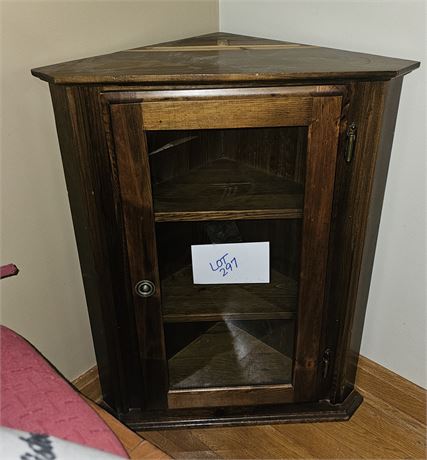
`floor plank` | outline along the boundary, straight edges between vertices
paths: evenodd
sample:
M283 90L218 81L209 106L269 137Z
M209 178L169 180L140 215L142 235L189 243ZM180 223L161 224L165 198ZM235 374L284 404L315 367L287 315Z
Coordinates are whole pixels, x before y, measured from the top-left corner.
M133 432L95 404L90 402L93 407L116 434L126 449L131 459L165 459L169 458L186 459L340 459L426 459L426 391L388 370L361 356L358 369L357 386L365 400L349 422L291 424L207 429L150 431L137 434Z
M152 460L156 459L163 460L170 459L170 456L160 450L147 441L143 440L135 448L128 452L129 455L132 460L147 459L152 459Z
M361 409L353 418L351 422L369 430L370 436L375 436L376 439L381 439L383 442L395 447L396 452L401 452L402 456L409 455L415 458L422 458L425 451L425 433L418 433L414 430L408 431L408 426L404 424L398 423L401 421L394 414L390 414L385 410L380 410L368 400L363 405ZM411 442L407 442L408 434L410 433Z
M357 379L358 390L364 395L365 400L349 422L294 424L227 428L217 428L186 430L167 430L160 432L142 432L142 436L167 452L172 458L235 459L279 458L284 459L304 458L329 459L426 459L426 391L388 370L362 357L360 361Z
M150 431L148 440L159 447L166 452L173 458L179 459L184 458L219 458L211 448L196 437L192 430L170 430L166 431Z
M374 425L374 420L370 420L366 424L366 419L370 417L366 414L364 415L368 403L365 401L351 420L347 422L339 422L319 424L319 428L323 434L329 436L334 439L335 443L338 443L354 451L356 455L355 458L365 458L369 459L373 458L384 459L399 459L408 458L408 454L405 450L401 450L397 444L391 441L387 433L381 433Z
M274 428L286 442L290 441L301 444L304 439L304 446L308 453L306 458L326 458L343 459L358 458L359 456L354 449L349 446L336 441L336 438L324 432L318 424L292 424L288 425L275 425Z
M219 458L239 458L246 451L245 458L307 458L308 453L304 446L282 439L273 428L272 426L252 426L250 427L239 427L224 429L217 428L206 430L194 430L196 436L211 448L217 454Z

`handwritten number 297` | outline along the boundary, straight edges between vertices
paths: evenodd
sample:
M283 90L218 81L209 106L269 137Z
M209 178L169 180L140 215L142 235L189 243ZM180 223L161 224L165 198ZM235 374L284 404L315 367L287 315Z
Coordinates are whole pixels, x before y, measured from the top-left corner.
M227 276L229 273L233 271L233 268L238 268L238 266L236 258L234 257L229 261L227 260L228 252L214 262L213 266L211 262L209 264L212 271L216 271L219 270L223 277Z

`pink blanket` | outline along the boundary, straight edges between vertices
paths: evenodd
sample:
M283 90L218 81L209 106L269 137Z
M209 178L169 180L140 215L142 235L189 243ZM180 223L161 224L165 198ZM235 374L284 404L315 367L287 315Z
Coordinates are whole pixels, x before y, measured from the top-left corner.
M48 363L28 342L8 328L0 325L0 357L0 424L8 427L41 434L49 434L67 440L109 452L127 458L126 452L116 437L103 421L78 394Z

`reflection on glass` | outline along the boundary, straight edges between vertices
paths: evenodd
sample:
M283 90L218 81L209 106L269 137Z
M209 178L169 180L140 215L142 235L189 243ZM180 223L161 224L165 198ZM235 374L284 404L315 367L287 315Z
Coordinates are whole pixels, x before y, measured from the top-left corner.
M192 325L193 333L198 329L198 336L187 344L188 338L193 336L186 331L187 324L166 324L168 347L178 346L177 342L181 341L179 351L172 355L172 349L168 361L169 365L170 387L175 389L270 384L290 383L292 370L293 325L293 321L233 321L198 323Z

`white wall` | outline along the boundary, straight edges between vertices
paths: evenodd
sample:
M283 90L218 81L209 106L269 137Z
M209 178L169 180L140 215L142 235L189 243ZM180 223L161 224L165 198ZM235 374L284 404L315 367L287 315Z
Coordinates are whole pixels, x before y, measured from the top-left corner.
M285 1L257 0L253 1L220 0L220 30L224 31L312 44L423 61L421 68L405 77L396 129L375 261L362 346L362 354L420 385L427 388L426 369L426 239L425 228L426 208L426 110L426 15L425 2L405 0L395 1L307 1L303 0Z
M31 68L132 47L218 31L218 0L106 1L22 1L1 1L1 36L2 66L1 72L2 106L1 183L2 187L1 264L15 262L21 271L18 276L1 281L1 322L25 336L67 377L74 378L94 365L95 361L79 265L55 128L48 86L30 75Z

